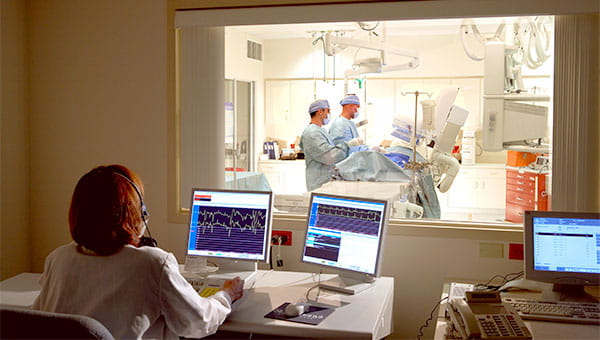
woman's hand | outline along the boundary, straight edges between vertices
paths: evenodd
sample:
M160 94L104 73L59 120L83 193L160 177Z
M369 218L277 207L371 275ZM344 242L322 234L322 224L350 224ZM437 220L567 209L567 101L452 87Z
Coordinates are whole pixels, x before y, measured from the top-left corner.
M224 281L222 290L229 294L231 298L232 302L233 302L241 298L243 294L243 284L239 276L234 278L235 279Z

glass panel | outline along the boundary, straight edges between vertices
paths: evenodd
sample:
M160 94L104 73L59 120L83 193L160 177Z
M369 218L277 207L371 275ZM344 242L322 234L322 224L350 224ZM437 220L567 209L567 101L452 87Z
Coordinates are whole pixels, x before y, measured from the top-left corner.
M252 138L253 105L254 101L253 83L244 81L234 80L228 80L225 80L226 101L225 108L225 153L225 188L233 189L271 191L271 188L265 175L260 172L251 171L252 157L253 153Z
M253 100L252 99L252 85L250 82L240 81L236 81L236 103L235 136L235 145L237 158L236 167L246 171L250 170L251 140L251 126L250 124L251 120Z
M234 162L236 162L234 144L235 146L235 135L236 131L235 120L235 80L225 80L225 166L226 170L234 168Z
M351 37L365 43L352 43L332 55L317 34L282 36L291 31L280 25L257 27L228 27L226 37L227 73L252 81L227 80L225 112L225 166L228 170L258 170L253 186L266 184L276 193L275 205L279 210L306 213L307 204L304 156L297 143L311 119L306 109L315 98L329 99L332 120L342 113L340 99L347 93L356 93L361 102L360 118L351 120L351 124L362 123L357 130L370 149L383 148L385 153L371 151L355 153L336 163L332 175L337 180L326 183L321 189L330 193L348 194L393 200L393 218L437 218L454 220L521 223L522 210L549 210L550 182L549 158L552 127L553 59L551 55L541 68L526 66L525 57L517 55L505 58L507 47L503 47L501 57L493 67L488 48L476 40L464 42L457 31L465 22L459 18L430 21L389 21L385 32L363 32L359 26ZM483 36L494 35L504 19L518 24L505 26L506 46L534 38L523 35L529 29L521 29L516 41L512 29L520 25L525 26L538 19L489 18L474 20ZM384 68L406 62L393 54L369 51L375 42L405 51L419 50L419 67L390 70ZM263 61L249 60L234 46L244 46L248 36L262 43L265 52ZM541 22L537 30L544 33L543 48L552 52L552 19ZM531 182L513 188L515 172L520 176L531 177ZM322 32L324 26L341 27L352 23L313 24L320 28L309 32ZM445 105L442 93L450 88L455 96ZM410 164L414 155L424 170L413 171ZM545 131L538 136L520 138L534 128ZM493 133L500 143L499 148L485 141ZM239 186L242 175L232 171L234 185ZM436 109L427 111L422 102L432 100ZM486 52L486 59L482 63L475 61L473 57ZM539 104L538 95L545 96L546 103ZM505 66L521 63L520 70ZM431 116L435 118L429 126L424 122ZM518 148L506 143L518 140ZM255 105L260 118L254 121ZM260 84L255 97L254 82ZM362 68L369 72L356 75ZM455 114L462 115L457 123ZM253 160L259 158L255 168Z
M267 142L276 141L280 150L274 154L262 154L257 169L264 174L276 194L275 206L282 211L305 213L307 201L304 159L285 160L280 156L293 144L297 152L299 138L310 120L307 109L311 101L320 97L329 100L332 120L342 112L340 101L346 92L357 94L361 101L360 116L353 123L365 120L369 123L358 127L359 134L369 146L385 147L388 154L404 151L403 156L412 157L414 151L410 141L400 142L397 135L392 135L395 119L399 117L412 124L417 115L417 129L426 129L420 125L425 117L421 101L431 100L438 103L440 93L449 88L456 89L455 99L449 104L468 110L468 114L448 142L449 149L443 152L445 161L433 160L434 148L421 143L417 148L417 160L435 165L414 178L408 169L397 170L410 179L403 183L386 181L383 177L389 175L375 172L377 167L382 165L365 158L346 166L347 173L372 172L372 178L364 177L358 182L345 178L327 183L320 189L331 193L354 194L361 196L388 197L395 201L393 217L416 217L423 213L423 217L465 221L519 223L523 209L547 209L548 192L545 184L550 172L543 160L546 154L536 155L505 146L498 150L482 148L483 130L490 127L483 121L485 92L489 74L485 74L484 62L474 62L468 54L482 54L485 48L476 41L461 42L458 28L463 20L412 21L411 33L401 28L411 22L387 22L385 42L391 46L419 50L420 64L416 69L391 72L374 72L344 79L344 73L359 68L362 61L380 57L366 48L346 47L334 56L326 55L317 35L305 39L313 44L301 45L297 36L285 38L286 25L263 26L259 28L231 27L251 35L266 31L282 33L264 38L265 56L263 70L270 75L265 81L265 135L258 134L257 139ZM514 85L521 76L523 84L516 84L519 90L552 96L552 56L541 68L529 68L523 60L522 73L506 81ZM508 186L510 170L521 172L539 172L534 184L539 190L528 205L517 204L528 198L514 197L510 190L523 190ZM503 19L526 26L527 20L514 18L473 19L483 35L494 34ZM543 45L551 52L552 20L543 19L538 29L545 25ZM438 139L450 115L448 110L435 126L434 135L424 135L420 140ZM379 41L377 36L359 30L352 33L352 38L371 42ZM551 145L551 105L541 103L549 108L547 131L541 142ZM385 55L388 65L402 63L396 55ZM512 163L513 157L531 157L527 163ZM514 43L511 37L513 26L505 30L507 44ZM352 156L335 165L338 171ZM449 171L450 164L456 164L458 172ZM519 39L526 40L522 26ZM441 183L453 183L441 190ZM341 27L349 23L329 23ZM527 104L541 105L535 99ZM258 121L255 130L262 130Z

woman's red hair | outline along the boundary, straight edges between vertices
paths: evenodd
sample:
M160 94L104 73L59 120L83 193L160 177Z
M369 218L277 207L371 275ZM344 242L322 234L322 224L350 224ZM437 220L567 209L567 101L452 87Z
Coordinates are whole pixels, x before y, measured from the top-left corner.
M143 196L143 187L141 181L134 172L121 165L97 166L82 177L77 184L73 193L69 213L70 234L76 243L100 255L107 255L114 254L127 244L138 245L143 223L141 208L141 198L132 184L128 182L126 178L130 179L139 189Z

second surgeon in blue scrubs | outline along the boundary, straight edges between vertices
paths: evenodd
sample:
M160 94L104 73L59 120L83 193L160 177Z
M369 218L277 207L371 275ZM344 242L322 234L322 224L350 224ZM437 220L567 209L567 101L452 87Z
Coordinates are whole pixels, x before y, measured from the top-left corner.
M348 156L350 147L357 146L363 143L359 138L355 138L348 141L335 144L333 140L323 127L329 123L330 109L328 100L320 99L312 102L308 110L311 118L311 122L303 131L299 145L305 154L306 174L306 180L307 190L311 191L320 187L331 179L333 166Z
M329 129L329 133L333 140L334 144L338 144L344 142L349 141L355 138L360 138L355 123L351 119L357 118L359 114L360 102L358 97L353 94L349 94L340 101L340 105L342 106L342 111L340 115L334 119ZM358 145L350 148L350 153L360 151L365 151L369 149L367 145Z

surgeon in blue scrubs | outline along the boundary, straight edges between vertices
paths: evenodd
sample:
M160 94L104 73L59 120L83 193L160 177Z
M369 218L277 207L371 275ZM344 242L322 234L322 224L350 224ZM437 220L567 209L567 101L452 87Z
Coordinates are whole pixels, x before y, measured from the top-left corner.
M342 111L340 115L334 119L329 129L329 133L333 140L334 144L337 144L349 141L355 138L360 138L355 123L350 120L359 117L360 100L355 94L349 94L340 101L340 105L342 106ZM358 151L365 151L370 148L366 145L359 145L350 148L350 153Z
M309 112L311 120L309 125L303 131L299 145L305 154L306 174L306 180L307 190L311 191L320 187L331 179L333 166L348 156L350 147L362 145L362 140L359 138L355 138L348 141L343 141L335 145L333 140L323 127L329 123L330 109L328 100L320 99L313 102L309 107Z

